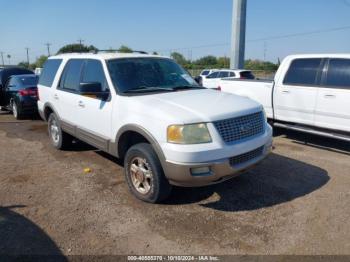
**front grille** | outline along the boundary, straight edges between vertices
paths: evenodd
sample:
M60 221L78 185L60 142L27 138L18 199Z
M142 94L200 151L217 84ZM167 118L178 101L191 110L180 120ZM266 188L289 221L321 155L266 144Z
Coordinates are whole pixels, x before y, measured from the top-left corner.
M247 115L230 119L213 122L216 128L220 134L223 140L227 143L235 142L251 137L256 136L264 132L264 116L263 112L260 112L249 115Z
M244 154L230 158L230 165L233 166L237 166L243 164L247 162L255 159L262 156L264 149L264 147L261 147L254 150Z

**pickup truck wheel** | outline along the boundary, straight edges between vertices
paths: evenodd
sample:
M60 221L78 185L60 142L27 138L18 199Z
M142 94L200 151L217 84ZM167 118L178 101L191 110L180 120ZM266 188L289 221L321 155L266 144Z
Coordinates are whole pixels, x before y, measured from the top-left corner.
M57 116L53 113L51 113L48 120L48 131L51 143L56 149L63 150L67 148L71 145L72 139L72 137L61 129L60 123Z
M134 146L129 149L124 160L124 170L128 186L132 193L140 200L151 203L158 203L166 199L171 194L171 186L167 180L162 169L160 162L155 152L150 144L141 143Z

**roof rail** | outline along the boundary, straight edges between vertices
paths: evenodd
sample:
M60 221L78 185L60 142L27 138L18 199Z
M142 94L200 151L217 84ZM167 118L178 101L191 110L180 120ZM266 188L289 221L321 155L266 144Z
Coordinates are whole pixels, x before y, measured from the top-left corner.
M108 52L123 53L135 53L144 54L148 54L147 52L143 51L139 51L135 50L128 52L120 52L119 50L113 49L108 49L104 50L100 49L99 50L95 51L97 50L92 50L91 53L97 54L101 52Z

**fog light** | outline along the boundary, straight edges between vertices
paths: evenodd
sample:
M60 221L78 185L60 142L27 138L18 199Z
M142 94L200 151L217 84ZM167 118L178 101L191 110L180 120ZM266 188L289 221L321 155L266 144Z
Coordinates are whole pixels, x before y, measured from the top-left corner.
M192 168L191 170L191 174L194 176L206 176L211 175L210 171L210 167L200 167L198 168Z

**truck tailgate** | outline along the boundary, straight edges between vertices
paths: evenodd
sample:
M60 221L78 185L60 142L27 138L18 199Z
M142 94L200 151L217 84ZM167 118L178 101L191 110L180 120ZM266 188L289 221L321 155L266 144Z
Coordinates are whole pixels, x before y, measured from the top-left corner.
M220 82L221 91L230 93L250 98L258 102L263 105L266 112L268 118L273 118L272 95L274 85L274 81L256 80L251 80L229 79L222 79Z

